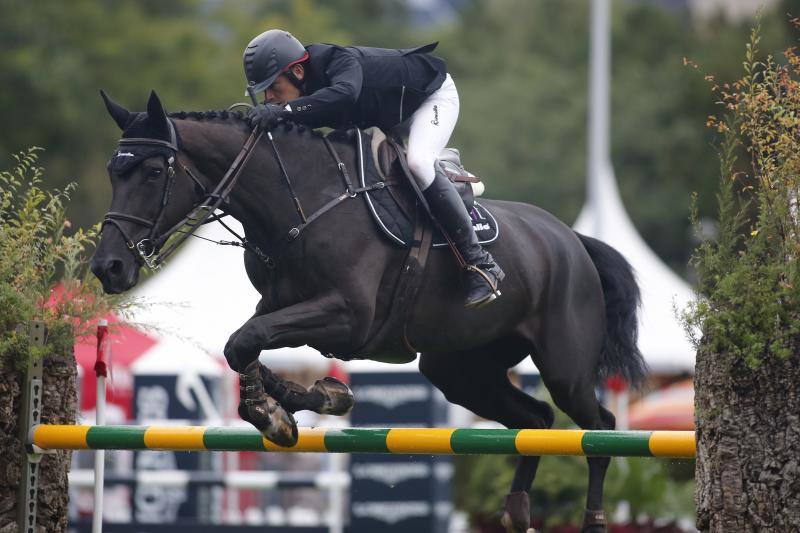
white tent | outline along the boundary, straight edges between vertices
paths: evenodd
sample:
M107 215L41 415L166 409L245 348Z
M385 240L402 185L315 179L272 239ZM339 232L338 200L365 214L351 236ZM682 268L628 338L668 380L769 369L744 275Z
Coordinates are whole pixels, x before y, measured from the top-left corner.
M135 314L137 321L155 328L163 340L170 339L168 353L156 346L153 357L148 359L153 366L183 364L205 369L211 368L207 359L202 357L203 352L220 360L228 337L251 317L260 298L259 294L251 285L244 269L242 248L221 246L200 239L190 238L163 268L135 290L134 296L153 304ZM271 350L262 354L262 362L273 368L295 367L300 365L327 368L327 360L310 347ZM219 224L209 224L199 229L197 234L208 239L221 240L233 240L232 236ZM241 226L234 220L227 224L241 235ZM161 359L175 358L173 363Z

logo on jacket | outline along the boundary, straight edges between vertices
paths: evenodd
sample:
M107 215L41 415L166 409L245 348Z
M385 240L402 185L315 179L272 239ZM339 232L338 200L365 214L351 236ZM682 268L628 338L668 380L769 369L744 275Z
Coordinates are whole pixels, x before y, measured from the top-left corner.
M434 119L430 122L434 125L438 126L439 124L439 118L438 105L434 105L433 107Z

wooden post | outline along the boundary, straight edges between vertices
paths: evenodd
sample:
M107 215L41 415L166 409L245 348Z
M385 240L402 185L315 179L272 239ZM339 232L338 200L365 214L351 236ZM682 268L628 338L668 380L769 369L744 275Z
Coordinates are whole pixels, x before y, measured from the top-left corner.
M38 474L38 468L42 453L35 453L33 446L26 446L31 428L40 423L42 406L42 366L43 362L41 358L28 357L19 422L19 435L20 441L27 449L23 450L24 464L22 470L17 501L18 509L18 533L35 533L36 529ZM44 346L46 338L46 331L43 321L31 321L27 332L33 346ZM19 334L25 335L25 326L19 326L17 330Z

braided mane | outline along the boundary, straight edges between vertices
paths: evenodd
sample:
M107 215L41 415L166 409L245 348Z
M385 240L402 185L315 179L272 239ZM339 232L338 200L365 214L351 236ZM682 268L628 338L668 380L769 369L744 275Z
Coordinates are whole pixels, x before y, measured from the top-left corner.
M210 120L216 119L223 120L228 120L245 121L246 117L239 111L218 110L210 110L208 111L180 111L168 114L170 117L179 119Z
M180 111L167 114L169 117L183 120L190 119L199 121L212 120L216 120L233 121L241 123L247 123L247 117L242 113L238 111L218 110L210 110L206 111ZM313 136L322 137L322 134L306 126L290 122L285 122L281 125L286 132L293 130L300 134L307 132L311 132Z

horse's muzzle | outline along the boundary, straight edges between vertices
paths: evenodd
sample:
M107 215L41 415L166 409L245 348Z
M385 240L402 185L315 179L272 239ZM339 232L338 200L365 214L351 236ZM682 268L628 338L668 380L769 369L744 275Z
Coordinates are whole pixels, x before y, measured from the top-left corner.
M90 267L93 274L101 281L104 291L108 294L118 294L126 291L135 286L138 281L139 266L136 262L126 258L124 259L111 256L100 256L96 254L91 260Z

